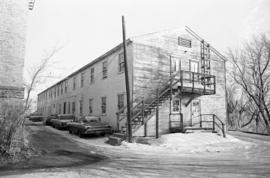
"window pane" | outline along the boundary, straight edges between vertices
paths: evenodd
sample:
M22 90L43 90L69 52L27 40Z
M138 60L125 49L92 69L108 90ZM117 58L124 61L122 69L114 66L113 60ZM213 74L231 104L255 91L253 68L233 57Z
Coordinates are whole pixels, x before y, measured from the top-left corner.
M89 113L90 115L93 111L93 99L89 99Z
M94 68L91 68L90 77L90 83L93 83L94 81Z
M124 70L124 53L120 53L119 56L119 72L123 72Z
M102 97L101 100L101 108L102 114L106 113L106 97Z
M103 69L102 67L103 73L103 79L107 78L107 70L108 66L107 65L107 61L104 61L103 64Z

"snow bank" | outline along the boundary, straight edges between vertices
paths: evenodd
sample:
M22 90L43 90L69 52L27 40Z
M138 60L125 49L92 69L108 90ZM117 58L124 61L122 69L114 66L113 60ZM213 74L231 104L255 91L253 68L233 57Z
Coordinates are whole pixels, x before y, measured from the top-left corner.
M225 138L216 134L210 133L197 132L195 133L186 134L180 133L163 135L158 139L151 139L148 141L149 145L136 143L132 143L122 142L122 147L133 150L139 150L145 152L169 152L167 151L174 152L188 153L201 152L219 152L242 148L247 149L252 145L251 143L242 141L229 135Z

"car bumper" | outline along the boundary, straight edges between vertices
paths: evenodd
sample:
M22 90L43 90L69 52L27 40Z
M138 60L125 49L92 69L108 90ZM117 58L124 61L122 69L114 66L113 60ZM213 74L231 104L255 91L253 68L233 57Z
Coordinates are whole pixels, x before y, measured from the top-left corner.
M111 133L111 129L88 129L85 131L84 132L85 135L94 134L107 134Z

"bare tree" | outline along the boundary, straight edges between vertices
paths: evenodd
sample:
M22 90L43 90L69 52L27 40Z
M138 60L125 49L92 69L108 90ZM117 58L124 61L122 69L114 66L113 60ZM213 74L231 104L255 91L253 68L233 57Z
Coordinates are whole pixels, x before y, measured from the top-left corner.
M47 53L43 59L42 58L41 63L31 68L29 73L30 77L30 78L29 82L26 82L25 85L26 93L26 97L24 107L25 105L24 110L26 111L30 108L31 104L31 98L30 100L31 94L36 88L36 86L44 82L45 79L49 77L49 76L44 75L50 64L49 63L51 59L60 49L61 48L53 48L53 50L52 51Z
M51 62L52 57L62 48L53 48L51 51L46 53L44 58L42 59L40 63L30 68L29 75L30 76L28 82L25 82L26 98L24 104L17 107L14 107L7 102L1 110L0 116L4 116L4 120L0 118L0 155L10 154L14 148L14 143L21 142L15 146L20 147L19 151L24 145L24 139L23 135L25 119L24 115L28 111L31 106L32 101L31 99L31 95L38 85L44 82L49 77L46 72L51 67L49 66L55 64Z
M243 48L239 50L232 51L231 49L229 52L229 57L233 65L232 76L233 79L236 84L241 87L245 99L245 103L242 107L242 110L251 115L250 119L245 125L249 123L254 119L260 119L264 124L269 134L270 132L270 113L269 109L270 105L270 51L270 40L263 34L253 38L252 42L245 43Z

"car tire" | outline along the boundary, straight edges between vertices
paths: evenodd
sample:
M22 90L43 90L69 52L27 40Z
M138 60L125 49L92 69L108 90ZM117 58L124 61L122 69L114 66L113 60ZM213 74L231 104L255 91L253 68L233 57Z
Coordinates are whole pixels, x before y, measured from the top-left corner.
M80 138L83 138L83 133L82 135L81 131L79 131L78 134Z
M69 134L73 134L71 129L69 127L68 131L69 129Z

